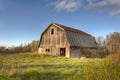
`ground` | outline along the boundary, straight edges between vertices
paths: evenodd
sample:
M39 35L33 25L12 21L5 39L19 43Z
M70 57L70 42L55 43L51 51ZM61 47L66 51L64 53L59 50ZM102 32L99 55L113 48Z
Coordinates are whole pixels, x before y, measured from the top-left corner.
M119 80L120 78L120 66L118 62L117 64L115 63L109 62L107 58L103 59L95 58L96 59L86 58L72 58L58 57L45 55L41 55L29 53L19 53L21 54L4 55L0 55L0 80Z

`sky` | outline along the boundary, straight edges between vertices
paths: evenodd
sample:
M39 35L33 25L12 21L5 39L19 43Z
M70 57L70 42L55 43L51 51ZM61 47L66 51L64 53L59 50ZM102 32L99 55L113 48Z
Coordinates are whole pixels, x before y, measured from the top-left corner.
M41 33L47 28L49 24L53 22L56 23L72 27L77 29L82 30L90 34L95 37L100 36L104 36L104 37L108 34L112 33L113 32L120 32L120 0L0 0L0 46L13 46L31 42L33 40L39 40L40 38Z

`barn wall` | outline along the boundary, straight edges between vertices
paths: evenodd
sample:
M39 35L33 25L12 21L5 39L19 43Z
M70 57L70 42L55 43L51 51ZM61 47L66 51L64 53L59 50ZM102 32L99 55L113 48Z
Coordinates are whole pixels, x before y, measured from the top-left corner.
M66 47L66 57L68 57L69 59L70 55L70 47Z
M70 57L81 57L81 51L79 47L70 47Z
M60 48L66 48L66 56L69 56L69 52L68 43L65 35L64 30L63 30L58 27L54 25L51 25L43 34L41 38L41 42L38 52L41 53L46 53L52 55L60 55ZM51 29L54 29L54 34L51 34ZM49 52L46 51L46 49L49 49Z

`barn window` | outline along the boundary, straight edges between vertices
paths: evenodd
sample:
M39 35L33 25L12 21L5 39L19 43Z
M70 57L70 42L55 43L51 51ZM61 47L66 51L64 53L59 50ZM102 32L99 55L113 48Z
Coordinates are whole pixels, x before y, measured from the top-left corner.
M54 29L51 29L51 33L53 36L54 32Z
M47 53L47 48L46 51Z
M50 52L50 49L46 49L46 52Z
M48 52L50 52L50 49L48 49Z

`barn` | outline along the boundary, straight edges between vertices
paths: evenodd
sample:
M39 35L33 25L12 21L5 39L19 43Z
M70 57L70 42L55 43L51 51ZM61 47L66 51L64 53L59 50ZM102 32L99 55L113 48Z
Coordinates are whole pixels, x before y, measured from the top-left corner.
M60 24L52 23L43 31L43 33L41 35L39 44L38 49L38 53L42 54L46 53L45 54L58 56L73 57L81 57L82 55L83 48L84 49L88 48L91 49L95 49L97 47L95 39L89 34L83 31L76 29L66 26Z

